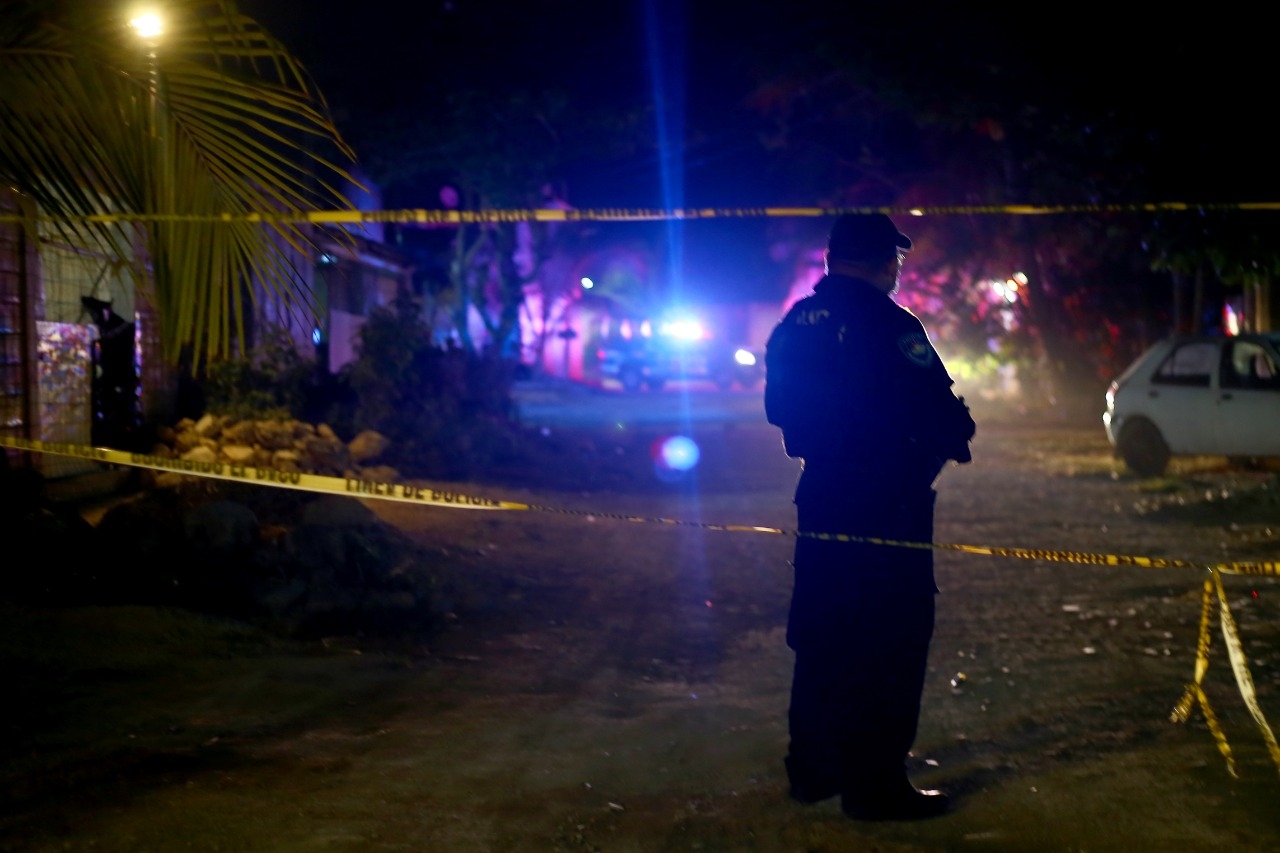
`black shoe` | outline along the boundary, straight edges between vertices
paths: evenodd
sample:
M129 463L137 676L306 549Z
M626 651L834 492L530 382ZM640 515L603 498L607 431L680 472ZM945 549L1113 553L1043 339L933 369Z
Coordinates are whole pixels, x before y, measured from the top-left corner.
M927 819L943 815L949 808L949 797L938 790L918 790L909 785L904 789L898 789L892 793L856 796L848 792L842 795L842 812L851 818L868 821L906 821Z

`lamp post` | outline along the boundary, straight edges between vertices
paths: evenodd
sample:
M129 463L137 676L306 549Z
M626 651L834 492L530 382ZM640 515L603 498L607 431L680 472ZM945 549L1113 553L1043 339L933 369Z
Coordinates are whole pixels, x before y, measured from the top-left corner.
M173 207L169 193L171 186L166 142L162 130L161 112L163 105L160 89L161 82L158 64L158 45L164 30L163 19L153 11L143 11L129 21L129 26L146 47L149 79L149 97L146 134L152 157L143 157L146 198L143 203L151 214L171 212ZM161 233L166 226L159 221L152 221L138 229L137 236L147 235L143 241L153 277L158 264L165 263ZM145 337L138 334L152 315L138 302L147 303L145 297L135 288L134 322L135 340L130 342L133 362L138 367L147 359ZM151 411L156 401L148 402L144 389L146 384L136 372L133 380L134 412ZM139 272L145 275L147 260L139 262ZM160 405L161 411L170 408L167 402Z
M155 12L146 12L136 16L129 21L129 25L146 46L148 51L149 89L150 101L148 113L148 134L151 139L156 160L152 166L153 177L150 182L151 200L156 209L152 212L159 212L160 188L163 177L162 159L163 151L159 130L159 75L157 53L158 41L163 32L163 22Z

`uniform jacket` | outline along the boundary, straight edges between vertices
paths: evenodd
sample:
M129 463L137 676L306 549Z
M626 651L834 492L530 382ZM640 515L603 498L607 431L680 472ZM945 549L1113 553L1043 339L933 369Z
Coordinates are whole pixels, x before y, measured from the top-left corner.
M868 281L832 274L816 283L813 294L797 302L773 330L766 348L765 410L769 422L781 428L787 455L804 459L804 470L797 493L797 504L809 498L826 499L836 493L875 502L932 493L932 483L947 460L970 461L968 443L976 429L963 400L952 392L953 383L919 320Z

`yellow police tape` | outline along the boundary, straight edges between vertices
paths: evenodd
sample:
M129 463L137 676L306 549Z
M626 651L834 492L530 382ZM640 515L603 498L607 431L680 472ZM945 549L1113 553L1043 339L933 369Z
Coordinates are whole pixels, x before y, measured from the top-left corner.
M207 462L174 458L59 442L0 437L0 445L22 450L81 458L100 462L259 485L323 493L334 493L435 506L460 507L491 510L529 510L529 505L463 494L456 492L397 483L345 477L335 477L236 464L228 462Z
M1220 578L1224 574L1280 577L1280 561L1211 564L1173 559L1066 551L895 540L876 537L788 530L764 526L721 524L570 509L495 499L440 489L351 477L336 477L220 462L202 462L60 442L0 437L0 447L87 459L99 462L265 486L453 508L546 512L634 522L685 526L714 531L759 533L903 548L956 551L964 553L1073 564L1151 568L1189 568L1211 572L1211 578L1205 581L1194 677L1170 716L1174 722L1186 722L1197 702L1232 776L1237 776L1234 759L1226 737L1202 687L1211 643L1210 619L1215 592L1218 601L1221 630L1238 689L1267 746L1274 763L1280 771L1280 746L1260 707L1239 634Z
M571 209L549 208L460 210L436 209L277 211L214 214L140 213L102 214L78 217L36 216L37 221L85 222L103 225L130 222L225 222L343 224L388 223L430 225L456 225L531 221L536 222L621 222L781 217L826 217L882 213L893 216L967 215L1050 215L1080 213L1118 213L1264 211L1280 210L1280 202L1198 203L1179 202L1054 205L966 205L903 207L838 207L804 206L669 208L615 208ZM0 223L25 221L19 213L0 214Z
M1273 761L1280 767L1280 746L1260 707L1236 624L1231 614L1219 572L1215 571L1204 583L1194 679L1171 713L1173 722L1186 723L1195 704L1199 703L1209 729L1227 764L1228 772L1234 777L1238 776L1228 741L1202 688L1202 682L1208 667L1208 655L1211 642L1210 622L1215 592L1218 600L1221 628L1237 685L1251 715L1260 729Z

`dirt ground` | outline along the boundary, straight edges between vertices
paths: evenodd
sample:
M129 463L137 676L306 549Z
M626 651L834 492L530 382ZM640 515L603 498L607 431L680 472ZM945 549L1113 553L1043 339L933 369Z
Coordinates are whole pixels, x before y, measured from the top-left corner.
M10 687L3 714L0 850L134 851L994 851L1280 850L1280 775L1243 703L1216 630L1205 687L1226 732L1240 777L1231 778L1199 711L1183 726L1168 718L1193 673L1203 571L1108 568L938 552L939 616L914 763L915 781L953 794L953 812L923 823L862 824L842 817L835 802L803 807L787 799L782 763L791 656L783 641L792 540L784 535L706 529L700 523L792 528L795 468L767 426L697 428L703 456L694 476L607 491L550 492L473 486L472 492L563 509L568 513L444 510L370 501L377 514L448 559L448 628L425 639L286 641L233 622L149 608L85 608L36 611L5 604L0 612L0 654ZM936 542L1168 557L1215 563L1280 557L1280 477L1275 470L1237 470L1218 459L1181 460L1160 480L1138 480L1113 459L1098 424L1035 426L981 419L972 465L948 469L941 478ZM1225 578L1263 711L1280 727L1280 585L1273 579ZM617 516L676 519L682 524L629 521Z

